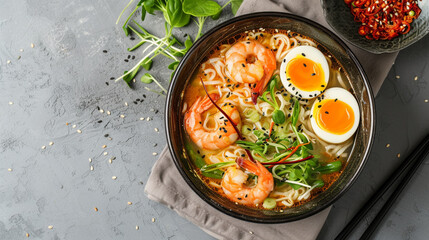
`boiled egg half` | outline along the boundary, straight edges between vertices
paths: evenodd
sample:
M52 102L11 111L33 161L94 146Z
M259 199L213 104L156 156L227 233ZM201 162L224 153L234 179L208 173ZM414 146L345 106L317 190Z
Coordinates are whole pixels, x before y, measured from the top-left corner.
M334 144L341 143L349 139L357 130L359 123L360 115L358 103L353 95L348 91L342 88L335 87L327 89L320 97L319 100L315 100L311 110L310 120L312 128L318 137L327 142L334 143Z
M310 46L299 46L294 48L286 55L281 64L280 69L280 76L282 83L288 92L301 99L311 99L321 94L327 86L329 79L329 66L325 57L321 51L314 47Z

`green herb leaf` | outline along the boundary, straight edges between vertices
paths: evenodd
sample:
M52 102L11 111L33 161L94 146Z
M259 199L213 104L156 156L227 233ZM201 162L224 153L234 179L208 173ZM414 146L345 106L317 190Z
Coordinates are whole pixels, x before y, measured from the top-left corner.
M275 109L279 109L278 103L277 103L275 95L275 91L277 83L278 75L276 75L278 74L274 75L269 83L269 90L272 100L273 104L275 105Z
M141 7L141 21L144 21L146 14L146 9L144 7L144 5L143 5L146 0L140 0L138 4L136 5L139 7Z
M221 171L220 169L225 168L230 166L235 165L235 161L230 161L228 162L223 162L205 165L202 168L201 166L201 171L204 172L208 173L208 172Z
M160 10L159 6L156 3L159 1L157 0L145 0L143 4L144 7L147 12L153 15L155 10Z
M342 162L340 161L334 161L329 163L324 166L317 168L316 171L320 172L322 174L327 174L340 171L342 166Z
M295 100L293 111L292 118L292 125L295 126L296 126L298 120L300 109L300 105L298 100Z
M176 61L168 65L168 69L173 70L175 70L176 69L178 64L181 62L178 61Z
M146 59L146 60L142 62L141 66L148 71L150 70L153 62L151 59Z
M237 12L243 1L244 0L231 0L231 9L233 14L236 15Z
M221 12L221 7L217 2L209 0L183 0L183 5L182 7L184 12L190 15L197 17L206 17L216 15L220 10Z
M283 111L276 109L273 113L272 118L274 122L274 123L278 124L282 124L284 123L286 118L285 119L285 115Z
M126 36L129 36L130 31L129 27L125 24L126 25L122 25L124 26L122 27Z
M315 183L314 181L312 187L317 188L323 187L325 185L324 181L320 180L316 180Z
M301 188L301 185L296 184L288 183L294 190L299 190L297 189Z
M197 168L198 167L200 169L206 165L206 164L202 157L197 153L194 150L190 143L186 143L185 146L185 148L191 161L193 161ZM207 177L218 179L221 179L223 174L223 172L218 170L211 172L202 172L203 175Z
M138 66L129 74L123 77L123 79L131 89L132 86L131 85L132 81L135 77L139 71L141 66L143 66L141 65L139 66ZM128 71L125 71L124 74L128 73Z
M144 7L145 6L141 6L141 21L144 21L146 15L146 11Z
M189 35L188 36L187 40L186 38L184 45L185 43L185 48L186 52L185 53L188 51L193 44L193 43Z
M166 14L164 11L164 17L169 24L173 27L182 27L188 24L190 20L190 15L183 12L182 7L182 1L180 0L169 0L167 1L166 10Z
M217 14L211 16L212 19L214 20L218 20L222 12L222 8Z
M147 73L145 73L141 78L141 82L148 84L152 83L154 79L154 78L151 74Z

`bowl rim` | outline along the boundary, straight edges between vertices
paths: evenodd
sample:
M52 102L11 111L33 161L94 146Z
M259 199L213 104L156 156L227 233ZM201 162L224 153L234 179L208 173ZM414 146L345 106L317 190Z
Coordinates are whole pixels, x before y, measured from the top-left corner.
M375 133L375 103L372 89L367 76L362 66L359 61L344 41L331 31L325 27L309 19L289 13L266 11L241 15L225 21L214 27L208 31L195 42L182 59L177 67L168 90L165 105L165 122L167 143L174 163L180 174L185 181L198 196L211 206L223 213L229 216L242 220L256 223L271 224L291 222L309 217L318 213L330 206L346 192L357 179L366 163L373 145ZM371 114L369 136L369 141L362 156L362 162L357 169L351 178L341 190L332 198L320 207L317 207L305 213L284 219L280 218L270 219L260 219L235 212L216 203L210 198L201 192L186 175L185 171L179 164L177 157L181 154L176 152L172 144L171 131L169 121L173 112L169 111L172 104L171 100L173 92L178 82L177 77L186 61L194 50L207 38L213 33L233 23L253 18L259 18L262 17L270 17L287 18L303 22L321 30L328 35L342 47L343 47L347 54L354 63L362 77L363 83L368 92L369 104Z

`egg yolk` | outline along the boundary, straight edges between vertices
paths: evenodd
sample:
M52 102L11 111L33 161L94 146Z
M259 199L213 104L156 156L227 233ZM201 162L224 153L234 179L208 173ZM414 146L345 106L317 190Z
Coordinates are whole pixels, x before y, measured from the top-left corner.
M297 56L297 57L289 61L286 68L286 76L291 83L296 87L304 91L321 91L326 88L325 75L323 69L320 63L317 63L305 57L301 56Z
M333 134L340 135L344 134L352 128L354 124L355 118L353 110L348 104L342 101L334 99L326 99L317 104L314 111L315 114L313 114L318 125L321 129L325 131Z

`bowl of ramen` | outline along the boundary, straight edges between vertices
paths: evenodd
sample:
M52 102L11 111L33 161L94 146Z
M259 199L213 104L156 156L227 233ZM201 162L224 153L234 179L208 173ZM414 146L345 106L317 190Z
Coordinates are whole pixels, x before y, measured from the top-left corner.
M365 163L373 141L375 120L373 95L362 67L348 47L330 31L314 22L298 16L275 12L262 12L236 17L214 28L198 40L179 64L169 89L166 104L166 117L167 141L175 164L182 176L192 189L206 202L223 213L243 220L261 223L279 223L293 221L310 216L326 208L342 195L356 179Z

